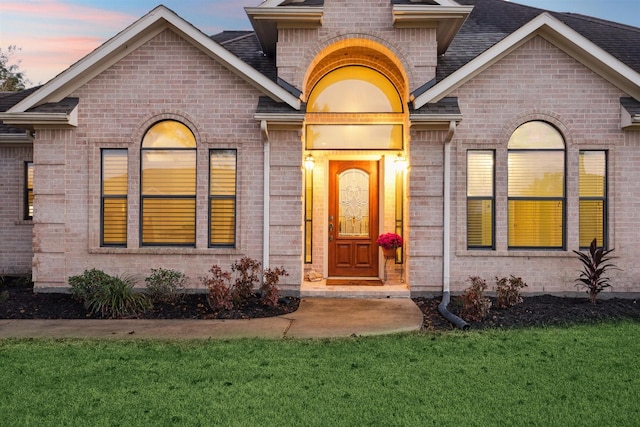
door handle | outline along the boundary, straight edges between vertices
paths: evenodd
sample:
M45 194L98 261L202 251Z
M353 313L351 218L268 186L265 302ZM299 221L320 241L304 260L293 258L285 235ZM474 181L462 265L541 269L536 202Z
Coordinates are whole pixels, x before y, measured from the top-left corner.
M328 227L329 231L329 232L333 232L333 225L331 222Z

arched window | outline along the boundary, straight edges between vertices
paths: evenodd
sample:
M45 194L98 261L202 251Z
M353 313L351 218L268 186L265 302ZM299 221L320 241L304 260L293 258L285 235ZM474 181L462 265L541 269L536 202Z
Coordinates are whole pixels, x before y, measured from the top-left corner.
M346 66L329 72L315 85L308 98L307 108L306 145L307 149L403 149L403 135L404 111L402 99L393 83L382 73L364 66Z
M148 245L195 246L196 190L196 140L190 129L183 124L172 120L165 120L157 123L150 128L143 138L141 152L141 244Z
M565 145L563 137L557 129L548 123L541 121L531 121L522 125L515 130L508 143L508 248L540 248L563 249L565 244Z
M359 66L347 66L335 70L327 74L318 82L309 96L307 112L344 113L401 113L403 109L401 100L397 90L390 80L380 73L370 68Z

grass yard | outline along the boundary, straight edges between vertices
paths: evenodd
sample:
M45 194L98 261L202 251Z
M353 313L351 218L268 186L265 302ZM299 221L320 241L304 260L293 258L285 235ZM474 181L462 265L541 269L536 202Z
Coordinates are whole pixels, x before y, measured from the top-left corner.
M438 334L420 333L391 336L329 340L249 340L170 342L148 341L0 340L0 424L7 426L199 426L222 425L253 426L328 426L397 425L478 426L505 425L576 426L640 426L640 323L628 321L570 327Z

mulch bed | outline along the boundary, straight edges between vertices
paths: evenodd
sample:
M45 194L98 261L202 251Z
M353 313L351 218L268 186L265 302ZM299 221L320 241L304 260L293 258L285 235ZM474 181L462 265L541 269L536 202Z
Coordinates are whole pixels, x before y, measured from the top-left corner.
M545 295L539 296L525 297L523 303L507 309L500 309L492 307L488 317L481 322L469 322L472 329L525 327L534 326L563 325L607 320L628 319L640 320L640 302L633 299L599 299L596 305L591 305L587 298L562 298ZM209 307L204 294L187 294L180 301L173 303L156 303L152 309L135 317L143 319L232 319L272 317L294 312L298 308L300 300L292 297L281 298L279 307L266 307L257 298L247 301L243 306L236 309L215 312ZM33 293L32 288L22 287L0 288L0 319L67 319L100 318L100 314L89 314L83 305L74 300L69 294ZM441 316L437 309L440 298L413 298L424 315L423 329L433 331L444 331L456 328ZM459 314L460 302L454 296L448 309L454 314Z
M471 329L502 328L579 324L610 320L631 319L640 321L640 301L633 299L598 299L594 306L587 298L566 298L547 295L526 297L522 303L510 308L503 309L495 308L495 299L492 299L492 307L487 318L480 322L469 322ZM440 330L452 329L456 328L440 315L436 310L441 299L425 298L414 298L414 300L421 309L425 315L424 328L428 330ZM451 313L459 315L461 305L459 299L453 296L448 308Z
M273 317L289 313L298 309L299 299L286 297L280 299L278 307L265 306L259 299L254 297L247 300L242 306L235 309L216 312L211 309L204 294L186 294L179 301L172 303L154 303L153 308L134 317L141 319L239 319ZM83 304L73 299L70 294L52 293L35 293L29 288L0 288L0 292L6 292L4 297L0 293L0 319L101 319L100 313L89 313Z

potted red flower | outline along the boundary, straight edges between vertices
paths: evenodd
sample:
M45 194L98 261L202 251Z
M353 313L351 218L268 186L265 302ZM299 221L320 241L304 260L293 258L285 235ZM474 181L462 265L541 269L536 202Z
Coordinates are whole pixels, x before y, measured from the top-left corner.
M396 249L403 246L403 240L401 236L395 233L384 233L379 236L377 240L377 244L382 248L385 258L395 258Z

